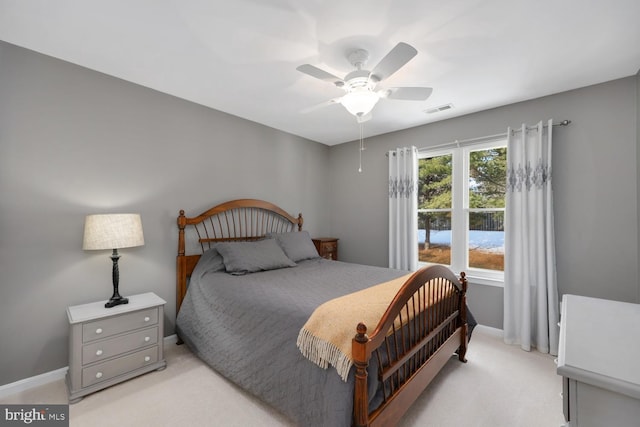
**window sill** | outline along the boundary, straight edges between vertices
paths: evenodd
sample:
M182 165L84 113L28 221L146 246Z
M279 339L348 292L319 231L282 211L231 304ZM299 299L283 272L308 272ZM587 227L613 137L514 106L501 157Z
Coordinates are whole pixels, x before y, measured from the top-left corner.
M473 284L478 284L488 286L492 286L497 287L504 288L504 279L501 277L487 277L486 275L478 274L476 270L467 271L469 270L465 271L468 283ZM419 262L418 264L419 268L431 265L443 265L441 264L433 264L426 262ZM444 265L453 271L458 276L460 272L453 269L449 266ZM496 276L503 276L499 273L495 273Z
M474 284L478 284L488 286L500 287L503 288L504 286L504 280L482 277L475 276L472 274L467 274L467 279L469 283Z

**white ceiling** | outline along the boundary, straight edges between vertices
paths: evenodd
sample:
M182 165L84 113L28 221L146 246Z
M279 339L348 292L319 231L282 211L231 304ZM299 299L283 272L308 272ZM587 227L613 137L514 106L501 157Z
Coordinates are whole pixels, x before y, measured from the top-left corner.
M0 0L0 39L110 75L328 145L358 139L359 129L355 119L339 103L304 114L301 110L343 94L341 89L296 71L297 66L308 63L341 77L353 69L345 57L355 47L370 51L369 69L400 41L413 45L420 53L383 84L398 86L429 86L435 90L427 101L382 100L374 107L372 120L364 124L364 136L376 135L636 74L640 68L640 0L529 0L323 0ZM449 103L455 107L447 112L428 115L423 110Z

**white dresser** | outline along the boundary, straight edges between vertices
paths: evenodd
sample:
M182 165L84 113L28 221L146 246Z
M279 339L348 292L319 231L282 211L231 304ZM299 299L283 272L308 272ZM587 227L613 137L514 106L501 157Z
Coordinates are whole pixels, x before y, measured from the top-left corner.
M557 374L563 376L563 404L565 418L569 427L640 427L640 305L572 295L563 295Z
M69 348L69 369L67 375L67 382L70 403L75 403L85 395L147 372L164 368L166 364L163 354L163 309L165 301L152 293L129 296L129 303L109 308L104 307L105 301L69 307L67 313L70 327Z

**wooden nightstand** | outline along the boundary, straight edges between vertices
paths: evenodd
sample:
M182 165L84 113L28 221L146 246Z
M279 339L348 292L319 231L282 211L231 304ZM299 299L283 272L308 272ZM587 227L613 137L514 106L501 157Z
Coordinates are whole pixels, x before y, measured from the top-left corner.
M104 308L104 301L69 307L67 313L70 327L69 348L69 369L66 377L70 403L75 403L86 395L147 372L165 368L166 364L163 354L163 306L167 303L152 292L128 297L130 303L110 308Z
M338 238L313 238L312 240L320 256L326 259L334 260L338 259Z

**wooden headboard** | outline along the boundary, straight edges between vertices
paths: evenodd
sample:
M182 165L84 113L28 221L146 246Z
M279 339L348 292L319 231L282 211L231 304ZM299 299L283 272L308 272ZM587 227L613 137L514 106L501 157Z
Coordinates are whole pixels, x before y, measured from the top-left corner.
M303 223L302 213L295 218L279 207L269 202L253 199L239 199L220 204L195 217L186 217L184 210L180 210L177 222L179 231L177 263L176 298L176 316L187 290L187 281L202 253L217 242L234 241L249 241L263 239L267 233L278 233L294 231L301 231Z

